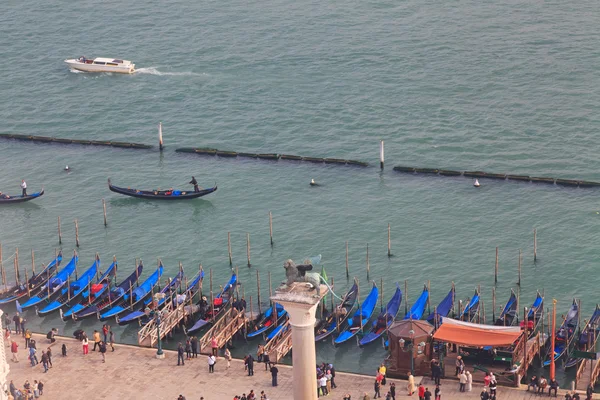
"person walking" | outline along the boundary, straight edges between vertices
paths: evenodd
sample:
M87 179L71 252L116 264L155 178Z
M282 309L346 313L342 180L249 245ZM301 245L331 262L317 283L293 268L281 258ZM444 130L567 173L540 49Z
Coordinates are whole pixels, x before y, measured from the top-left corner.
M432 395L428 388L426 388L425 391L424 396L424 400L431 400L431 397Z
M408 374L408 380L407 387L408 395L411 397L415 390L415 384L414 377L410 371Z
M489 394L487 390L487 386L486 388L485 385L481 393L480 394L480 399L483 400L490 400L490 398Z
M495 376L491 375L490 386L489 384L490 394L490 398L495 400L496 396L497 382Z
M192 356L193 358L197 358L198 356L198 340L196 336L193 336L191 339L191 344Z
M392 400L397 400L395 399L396 393L396 387L394 382L393 381L390 385L390 393L392 397Z
M212 354L216 357L218 356L218 343L215 336L213 334L211 341Z
M418 394L419 400L424 400L425 390L425 388L421 382L418 387Z
M40 380L38 383L38 387L39 393L40 395L44 395L43 394L44 385L42 381Z
M108 336L109 328L107 324L104 324L102 327L102 332L104 339L105 344L107 341L108 343Z
M373 399L380 398L381 396L380 392L381 386L380 381L376 379L374 383L374 395Z
M52 354L51 349L52 348L48 347L46 352L48 359L49 368L51 368L53 367L52 362Z
M178 354L178 358L177 365L185 365L184 360L184 348L181 342L179 342L177 350Z
M15 332L16 334L20 334L20 319L18 311L13 318L13 320L15 327Z
M254 360L251 354L249 354L247 358L248 376L253 376L254 374L253 368L254 366Z
M42 364L44 368L44 373L47 373L48 369L48 358L47 353L43 352L41 358Z
M433 366L433 370L432 373L434 381L435 384L438 385L440 384L441 375L442 375L441 367L438 360L437 362L437 359Z
M330 393L327 392L327 380L325 376L323 374L319 380L319 384L323 395L326 396Z
M27 195L27 184L25 180L23 179L20 185L20 186L22 190L22 197L26 197Z
M12 358L13 362L19 362L18 357L18 344L13 340L11 344L11 348Z
M101 341L100 334L97 330L94 330L93 337L94 342L94 346L92 351L96 351L96 347L98 346L98 348Z
M101 352L102 356L102 362L105 363L106 357L107 347L106 342L102 341L101 341L99 345L99 351Z
M85 355L89 353L89 341L87 337L88 336L84 334L82 339L82 343L83 353Z
M29 347L29 343L32 335L31 336L31 332L28 328L25 332L24 336L25 338L25 345L27 349Z
M109 342L113 353L115 351L114 346L114 332L111 330L109 330Z
M208 356L208 359L209 373L214 373L214 366L216 362L216 357L212 354Z
M225 368L229 369L231 364L231 361L232 357L229 348L226 347L225 350L224 354L224 358L225 358L227 362L227 367Z
M463 370L458 376L459 378L459 391L461 392L465 392L466 390L467 379L467 375L466 375Z
M382 385L386 385L386 373L387 369L384 364L385 363L381 363L381 364L378 371L383 377L381 383Z
M441 400L441 389L439 384L436 384L436 387L434 392L435 400Z
M187 339L186 340L185 348L186 356L186 360L190 360L191 358L191 342L189 338Z
M467 382L466 386L466 390L469 392L473 391L472 390L472 374L468 371L466 371Z
M32 347L30 347L29 350L29 356L31 364L32 367L38 364L39 364L36 353L37 352L36 348Z
M278 370L275 363L274 362L271 366L270 370L272 377L272 386L274 387L278 386L277 380Z
M333 365L331 364L329 364L328 367L331 372L331 385L333 389L337 388L337 386L335 383L335 369Z

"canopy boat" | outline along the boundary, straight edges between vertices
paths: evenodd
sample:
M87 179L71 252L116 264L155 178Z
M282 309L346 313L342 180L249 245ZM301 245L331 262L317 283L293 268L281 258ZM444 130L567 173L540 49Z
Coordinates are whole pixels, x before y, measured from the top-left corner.
M121 318L120 319L117 315L116 320L118 324L124 326L134 321L138 321L144 317L146 317L145 309L153 310L155 309L159 310L173 298L173 294L180 288L183 277L183 271L180 270L178 274L174 278L169 280L167 284L156 294L154 296L150 296L143 300L137 310L133 311Z
M339 326L340 328L350 315L356 301L358 293L358 285L355 278L353 286L350 289L344 296L340 305L337 306L335 310L324 319L320 321L315 328L315 341L319 341L324 339L331 335Z
M409 312L405 315L404 320L410 320L408 319L417 320L421 319L425 311L425 309L428 303L429 297L429 292L426 284L423 289L422 293L417 300L412 306Z
M71 283L61 290L58 298L48 304L41 310L36 310L37 314L40 316L56 310L65 305L78 298L78 296L84 292L92 283L99 270L100 264L100 260L98 254L96 254L94 262L78 279Z
M279 304L274 304L276 305L270 307L262 314L258 316L256 320L252 332L247 333L247 338L253 338L267 331L275 325L275 320L279 321L281 319L286 315L286 311L284 310L283 306ZM276 317L274 317L274 308L276 309L277 313Z
M138 198L162 200L182 200L198 198L214 192L217 190L217 186L210 188L197 191L184 191L171 189L165 190L143 190L119 187L112 185L109 177L108 182L109 189L113 192L129 196Z
M495 321L494 325L499 326L513 326L517 319L517 296L511 288L511 294L500 315Z
M7 195L0 192L0 204L17 203L25 202L28 201L41 197L44 193L44 189L41 190L41 191L26 195L26 196L19 195L13 196Z
M441 318L448 316L454 306L455 290L454 284L451 289L444 299L438 304L433 313L428 316L426 320L431 323L435 326L439 326L441 323Z
M576 332L579 325L579 307L577 301L573 298L573 303L560 327L555 334L554 359L557 362L561 357L567 353L576 336ZM545 348L546 359L544 362L544 366L549 366L551 363L551 355L552 351L550 338L548 337Z
M338 336L334 341L334 345L337 345L347 341L356 335L370 320L377 302L378 294L378 289L374 282L372 288L362 305L359 307L351 318L347 320L347 326Z
M361 347L370 343L379 338L394 321L398 312L402 299L402 292L397 283L396 291L386 306L385 312L380 313L376 321L372 321L372 330L361 339L359 343Z
M29 300L20 306L24 309L35 306L45 300L47 300L55 294L60 292L63 287L68 284L68 280L71 274L75 271L78 258L76 253L74 251L74 255L67 265L53 277L52 277L42 286L37 294L29 298Z
M99 314L99 320L105 320L111 317L115 317L123 313L128 310L134 310L153 290L159 281L164 269L162 262L161 261L156 271L151 275L140 285L134 289L130 286L128 295L122 297L120 301L113 304L110 308L106 308L104 312Z
M480 302L480 295L477 288L473 296L466 307L463 311L460 316L460 320L471 322L474 320L478 313Z
M578 338L577 348L581 351L586 351L595 352L595 347L598 336L600 317L600 308L597 304L595 310L590 320L586 324L584 328L579 335ZM581 359L571 356L567 360L565 364L565 368L570 368L578 365Z
M229 301L231 297L231 293L237 284L237 276L234 272L230 279L219 294L214 298L212 308L202 299L199 301L200 309L200 318L196 321L192 327L186 330L187 333L191 333L199 330L213 321L220 311ZM214 306L214 316L212 309Z
M89 58L82 56L76 59L67 59L63 61L68 65L70 69L86 72L99 72L122 73L130 74L135 72L135 64L128 60L98 57L94 58Z
M43 285L47 283L54 273L62 260L62 252L59 252L55 259L48 264L44 269L27 280L27 285L17 282L15 285L0 296L0 305L7 304L25 297L36 293Z
M67 318L71 318L73 314L81 311L95 303L99 299L100 299L105 292L109 288L112 278L116 276L117 270L117 264L116 257L113 257L113 262L101 277L98 278L96 283L89 286L81 295L81 299L73 306L65 312L64 314L61 307L59 310L61 318L63 321Z
M126 302L128 301L129 292L143 271L143 266L141 261L133 273L120 283L120 284L113 288L108 287L106 291L99 297L95 303L77 312L71 314L72 320L79 320L93 315L97 315L103 310L116 304L125 298Z

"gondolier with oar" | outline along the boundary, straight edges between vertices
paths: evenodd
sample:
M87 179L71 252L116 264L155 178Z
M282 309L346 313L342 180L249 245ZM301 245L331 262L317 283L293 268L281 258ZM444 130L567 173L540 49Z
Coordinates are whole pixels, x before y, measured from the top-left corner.
M26 197L27 195L26 188L27 190L27 185L25 180L23 178L21 185L20 185L22 189L22 197Z
M194 192L199 192L199 186L197 181L193 175L192 178L190 182L188 182L194 186Z

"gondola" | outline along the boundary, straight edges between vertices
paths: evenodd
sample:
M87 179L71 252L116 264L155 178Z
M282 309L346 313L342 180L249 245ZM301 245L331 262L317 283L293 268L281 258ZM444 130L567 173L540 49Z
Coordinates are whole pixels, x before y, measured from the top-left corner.
M166 200L184 200L198 198L214 192L217 190L217 186L210 188L201 190L197 192L195 191L185 191L169 189L167 190L143 190L119 187L111 184L111 181L109 177L108 182L109 189L113 192L128 196L145 199Z
M53 277L52 277L42 286L37 294L29 298L29 300L20 306L24 309L34 306L44 301L49 299L56 294L60 293L60 291L68 282L70 276L75 270L78 257L75 251L72 258L66 266Z
M72 320L79 320L93 315L97 315L102 311L121 301L125 297L129 295L129 290L135 283L137 281L143 270L143 264L140 262L133 273L115 287L111 288L109 287L107 291L102 294L95 303L75 313L71 314Z
M20 195L14 196L6 195L4 194L0 195L0 204L5 204L20 203L25 202L41 197L44 193L44 189L41 190L41 191L24 196Z
M423 289L422 293L417 300L412 306L408 313L405 315L404 320L417 320L421 319L425 311L425 309L428 303L429 297L429 292L426 284Z
M40 316L45 315L62 307L77 299L81 293L82 293L90 286L98 272L100 265L100 260L98 254L96 254L93 264L81 275L77 279L61 289L58 297L54 300L48 303L45 307L40 310L36 309L36 313Z
M380 313L376 320L372 322L371 331L362 337L362 338L359 342L359 346L361 347L373 342L380 337L393 322L395 319L402 301L402 292L397 283L396 291L386 306L385 311Z
M532 305L527 313L527 329L529 334L529 338L532 338L538 327L543 318L543 296L537 291L536 297ZM524 319L519 322L521 329L525 329L525 321Z
M272 340L281 334L282 334L292 327L290 325L288 321L289 320L287 320L280 324L274 329L266 336L266 342L265 347L268 343L268 342Z
M274 319L278 321L286 315L286 311L284 310L283 306L279 304L274 304L276 305L270 307L262 314L257 317L252 331L247 334L247 338L253 338L258 336L266 332L274 326L276 325ZM275 318L274 316L274 309L276 309L277 314Z
M83 292L79 301L64 313L61 307L59 310L61 318L63 321L67 318L71 319L72 314L79 312L90 306L100 299L109 288L112 278L116 276L117 270L117 264L116 257L113 257L113 262L101 277L98 278L96 283L92 284L85 290Z
M122 297L121 300L105 310L103 313L99 313L98 318L103 321L111 317L115 317L129 310L134 310L152 291L154 287L159 281L164 269L161 261L156 271L152 274L140 285L135 289L131 285L127 294Z
M459 319L463 321L473 322L478 313L480 302L480 295L477 289L476 289L474 294L465 308L461 314Z
M581 332L578 337L577 346L578 350L595 352L595 347L598 336L598 331L600 328L599 324L600 320L600 308L597 304L594 313ZM580 358L573 357L569 357L565 364L565 368L571 368L579 364Z
M119 325L123 326L135 321L141 320L141 319L146 316L145 310L147 307L150 311L155 309L159 310L173 298L173 294L176 293L180 286L183 278L183 271L180 270L176 276L168 281L168 282L157 294L158 301L154 302L154 297L150 296L143 300L138 309L127 314L121 318L117 316L116 321Z
M351 314L351 312L354 307L358 293L358 285L355 278L353 286L350 289L344 296L340 305L325 318L320 321L315 328L315 341L319 341L324 339L331 335L337 328L342 326L343 324Z
M365 300L356 311L351 318L347 320L347 325L334 341L334 345L338 345L350 339L360 332L364 326L366 326L371 318L378 299L378 289L375 283L373 282L372 288Z
M433 313L428 316L426 320L431 323L436 327L441 324L441 318L446 317L450 314L454 305L455 291L454 284L451 289L444 299L438 304Z
M62 260L62 252L59 252L55 259L47 265L44 269L27 280L27 286L18 282L11 288L6 291L0 298L0 305L7 304L25 297L33 295L51 278Z
M577 301L573 298L573 303L560 327L556 332L555 337L554 356L554 360L558 361L561 357L567 353L576 336L576 332L579 325L579 307ZM544 366L549 366L551 363L551 355L552 351L550 338L548 338L546 342L546 359L544 362Z
M234 272L230 279L219 294L214 298L212 307L202 299L199 301L200 309L200 318L188 329L186 329L186 334L192 333L201 329L212 322L224 307L229 301L231 296L231 292L237 284L237 276ZM213 307L214 309L214 316L213 313Z
M493 324L499 326L513 326L517 319L517 296L511 288L511 294L500 315Z

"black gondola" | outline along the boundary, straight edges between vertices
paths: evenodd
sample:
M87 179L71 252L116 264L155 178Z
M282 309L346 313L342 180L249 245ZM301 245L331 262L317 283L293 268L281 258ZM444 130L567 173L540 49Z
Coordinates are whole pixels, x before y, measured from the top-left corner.
M143 190L119 187L111 185L111 180L109 177L108 182L109 189L113 192L129 196L138 198L162 200L183 200L192 199L204 196L217 190L217 186L199 191L183 191L170 189L168 190Z
M24 196L20 195L16 196L12 196L4 194L0 194L0 204L11 203L19 203L28 201L41 197L44 193L44 189L43 189L39 192L34 193Z

